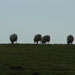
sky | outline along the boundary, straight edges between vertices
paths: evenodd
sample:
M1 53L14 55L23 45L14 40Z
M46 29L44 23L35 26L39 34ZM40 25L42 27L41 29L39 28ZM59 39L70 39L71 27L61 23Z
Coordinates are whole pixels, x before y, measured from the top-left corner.
M51 40L50 43L55 44L53 43L62 44L66 43L66 40L67 36L71 34L72 35L75 37L75 0L0 0L0 43L10 43L10 42L9 38L11 34L16 33L18 36L18 43L34 43L33 41L34 35L39 34L43 35L42 36L46 35L50 35L51 36Z

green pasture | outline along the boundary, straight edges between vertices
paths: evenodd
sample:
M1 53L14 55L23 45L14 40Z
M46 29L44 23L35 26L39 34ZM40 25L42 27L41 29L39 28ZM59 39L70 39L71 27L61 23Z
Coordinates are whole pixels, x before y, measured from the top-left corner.
M44 45L39 44L41 45L31 44L13 44L15 45L11 44L0 44L0 75L75 75L75 45L65 45L61 44L57 45L58 44L52 45L48 44L50 45L45 44L47 45L44 44Z

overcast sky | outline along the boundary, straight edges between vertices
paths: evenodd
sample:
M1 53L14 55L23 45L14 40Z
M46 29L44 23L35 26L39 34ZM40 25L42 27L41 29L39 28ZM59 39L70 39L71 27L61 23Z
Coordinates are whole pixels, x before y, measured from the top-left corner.
M72 34L75 38L75 0L0 0L0 43L7 43L11 42L9 40L9 36L14 33L18 34L18 43L33 43L33 39L35 34L50 35L51 37L51 43L66 43L66 39L67 35Z

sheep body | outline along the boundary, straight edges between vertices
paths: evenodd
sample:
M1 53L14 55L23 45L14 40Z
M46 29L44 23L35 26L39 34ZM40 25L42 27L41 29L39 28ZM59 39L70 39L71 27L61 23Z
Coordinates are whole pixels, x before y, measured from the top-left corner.
M41 43L42 40L42 38L41 34L38 34L34 36L34 44L36 41L38 45L39 40Z
M70 36L67 36L67 44L72 44L74 40L74 37L72 35L68 35Z
M44 35L46 36L43 36L42 40L42 44L48 42L49 44L50 40L50 36L48 35Z
M17 38L17 34L13 34L11 35L10 36L10 40L12 44L16 41L17 43L18 36Z

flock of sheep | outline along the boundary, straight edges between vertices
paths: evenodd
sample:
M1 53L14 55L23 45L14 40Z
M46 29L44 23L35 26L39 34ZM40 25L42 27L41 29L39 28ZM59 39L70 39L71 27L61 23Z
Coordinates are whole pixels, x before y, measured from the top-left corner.
M48 42L49 44L51 37L50 39L50 35L46 35L42 37L42 35L40 34L36 34L34 37L34 43L38 44L39 41L41 44L46 44ZM13 34L11 35L10 36L10 40L13 45L15 41L17 43L18 38L17 34ZM72 35L68 35L70 36L67 36L67 44L72 44L74 40L74 37Z

